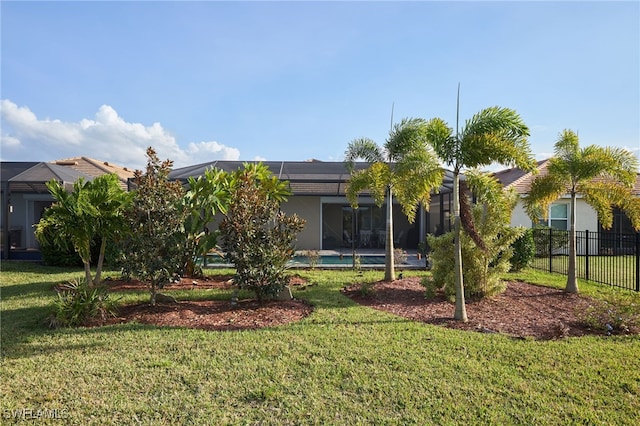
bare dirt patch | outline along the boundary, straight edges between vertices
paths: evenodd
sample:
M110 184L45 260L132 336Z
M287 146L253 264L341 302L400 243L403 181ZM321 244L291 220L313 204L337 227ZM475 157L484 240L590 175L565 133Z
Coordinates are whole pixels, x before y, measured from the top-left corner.
M424 296L424 288L420 283L420 278L412 277L390 282L380 282L373 284L368 292L361 291L360 283L344 288L343 293L360 304L418 321L457 329L477 331L488 333L501 333L520 338L551 339L590 334L600 334L600 331L591 329L580 319L580 313L585 311L592 304L591 299L559 290L520 282L509 282L505 292L497 296L476 301L467 301L466 308L469 321L465 323L454 320L455 305L440 295L433 299L427 301Z

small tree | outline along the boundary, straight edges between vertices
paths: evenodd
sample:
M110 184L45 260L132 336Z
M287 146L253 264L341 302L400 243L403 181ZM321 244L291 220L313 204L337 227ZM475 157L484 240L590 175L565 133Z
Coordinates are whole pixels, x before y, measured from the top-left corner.
M217 244L217 240L220 230L208 228L217 212L226 213L228 201L227 174L221 170L212 168L205 170L205 174L196 178L188 177L189 188L182 200L182 209L187 213L184 225L185 239L182 266L182 270L186 276L196 276L201 274L201 270L196 265L198 257L205 257Z
M248 289L254 292L259 302L263 303L265 297L274 296L288 284L289 278L286 274L286 264L294 255L294 243L299 232L303 229L304 221L296 215L286 216L280 209L280 204L289 193L286 182L281 182L269 172L268 168L261 164L245 164L243 168L229 175L230 200L227 214L219 226L222 239L221 247L225 253L225 258L235 266L236 270L234 281L238 287Z
M125 225L124 213L130 201L130 195L120 187L118 177L114 174L107 174L95 178L91 181L86 181L81 178L74 183L72 192L68 192L60 182L52 180L47 183L47 187L56 201L47 211L43 219L36 227L35 235L38 240L45 244L52 244L64 250L68 250L70 242L84 264L85 277L88 285L96 285L100 283L107 242L124 229ZM96 239L100 240L100 246L95 277L91 276L91 244Z
M150 304L155 305L157 292L174 277L180 269L184 248L184 224L187 212L179 206L184 194L182 186L179 182L172 182L167 179L172 163L169 159L161 163L154 149L149 147L147 151L148 160L145 174L138 170L134 174L136 188L131 208L127 213L130 234L122 241L123 247L122 267L125 272L148 283L150 287Z

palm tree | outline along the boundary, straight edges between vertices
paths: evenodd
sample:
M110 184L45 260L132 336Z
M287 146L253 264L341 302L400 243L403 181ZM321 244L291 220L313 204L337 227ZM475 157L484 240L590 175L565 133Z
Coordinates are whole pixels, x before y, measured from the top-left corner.
M66 247L69 240L84 264L85 276L88 285L99 285L106 248L107 240L112 238L124 228L124 213L132 197L120 187L118 177L114 174L106 174L87 181L81 178L75 182L72 191L68 192L60 182L52 180L46 184L56 202L48 210L44 219L37 226L35 235L39 238L46 238L45 227L49 225L56 227L55 240L51 242L62 248ZM95 277L91 278L91 243L96 237L101 239L98 261Z
M627 150L620 148L601 147L593 145L580 149L578 135L570 130L564 130L555 145L555 156L548 161L547 174L538 176L532 183L528 196L524 200L525 208L532 219L547 218L549 205L563 195L568 193L571 197L569 243L569 261L567 282L565 292L578 293L576 269L576 232L575 228L577 195L582 194L585 201L595 209L603 228L608 229L613 225L613 207L619 207L627 214L636 230L640 229L640 200L631 193L637 176L639 164L637 157Z
M427 124L428 140L438 156L446 165L452 168L453 176L453 198L454 250L456 302L455 319L467 322L465 302L460 238L461 228L461 184L460 175L463 169L472 169L484 167L494 163L506 165L514 164L525 170L534 170L535 164L528 143L529 130L517 113L511 109L498 107L490 107L481 111L465 122L461 131L454 131L440 118L431 119ZM462 206L468 206L467 202Z
M395 281L395 274L393 236L393 195L395 195L409 221L413 222L419 203L428 208L431 191L439 188L442 182L444 173L433 152L426 143L425 120L412 118L405 119L393 126L384 145L379 147L372 139L364 138L355 139L349 144L345 154L345 162L351 174L346 193L347 197L354 209L358 207L358 194L365 190L369 190L377 206L381 206L387 198L385 253L385 281ZM366 169L354 170L354 162L360 158L370 164Z

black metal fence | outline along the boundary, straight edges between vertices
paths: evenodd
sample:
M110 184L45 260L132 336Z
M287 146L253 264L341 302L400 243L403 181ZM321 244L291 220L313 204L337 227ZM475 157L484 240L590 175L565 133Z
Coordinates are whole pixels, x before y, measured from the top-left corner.
M584 279L616 287L640 292L640 233L629 234L605 232L576 231L576 270L578 278ZM553 229L543 228L533 230L536 254L532 264L532 268L566 275L568 271L569 247L569 232Z

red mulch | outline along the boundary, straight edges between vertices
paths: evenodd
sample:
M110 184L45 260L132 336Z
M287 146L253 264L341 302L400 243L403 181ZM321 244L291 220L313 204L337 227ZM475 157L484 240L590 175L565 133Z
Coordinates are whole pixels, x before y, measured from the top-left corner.
M277 326L300 320L309 315L313 309L308 303L299 300L275 301L267 301L262 305L252 300L239 300L237 305L232 306L230 300L178 301L178 303L157 303L155 307L146 302L119 307L116 318L96 319L87 325L94 326L132 322L162 326L192 328L224 331L254 329ZM171 295L167 290L212 289L232 289L231 275L214 275L201 278L183 278L178 282L165 285L161 291L165 294ZM109 279L104 282L111 291L143 291L149 289L146 284L137 280L117 280ZM298 276L293 276L290 281L292 286L304 284L305 280Z
M419 277L411 277L389 282L378 282L371 285L369 294L364 295L358 283L342 289L344 294L363 305L417 321L458 329L488 333L501 333L520 338L551 339L602 333L588 327L580 318L580 313L584 312L593 302L588 298L554 289L520 282L509 282L505 292L497 296L476 301L467 301L466 308L469 321L464 323L453 319L455 306L441 295L426 301ZM196 328L210 330L239 330L278 326L302 319L310 314L314 308L303 301L293 299L289 301L268 301L261 306L254 300L241 300L235 307L228 301L180 301L176 304L159 303L155 306L143 303L121 307L117 317L95 322L91 325L100 325L133 322L163 326ZM164 287L163 291L183 289L232 289L231 275L215 275L200 279L185 279ZM111 280L105 283L113 291L146 290L148 286L138 281ZM303 287L308 284L304 278L294 274L290 285Z
M561 290L528 284L523 282L509 282L505 292L496 296L476 301L467 301L466 308L469 321L465 323L454 320L455 304L448 301L441 294L430 300L426 300L424 287L420 283L420 278L412 277L390 282L379 282L372 285L370 292L364 295L358 283L344 289L343 293L360 304L418 321L458 329L491 333L501 333L520 338L550 339L603 333L590 329L580 318L580 313L585 311L592 303L589 298L567 293Z

